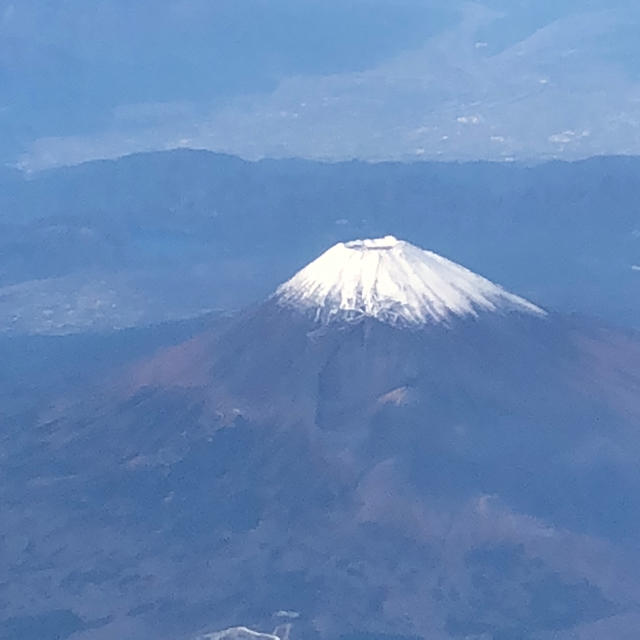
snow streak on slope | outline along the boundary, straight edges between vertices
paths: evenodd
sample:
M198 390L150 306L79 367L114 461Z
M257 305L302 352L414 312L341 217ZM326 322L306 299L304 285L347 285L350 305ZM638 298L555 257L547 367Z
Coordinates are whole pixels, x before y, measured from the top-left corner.
M545 315L544 311L526 300L506 291L501 287L459 265L440 256L390 236L384 238L338 243L304 268L276 290L274 297L279 305L312 313L317 321L328 322L339 320L353 321L365 317L371 317L390 324L415 325L444 322L452 317L475 316L481 311L496 312L516 312Z

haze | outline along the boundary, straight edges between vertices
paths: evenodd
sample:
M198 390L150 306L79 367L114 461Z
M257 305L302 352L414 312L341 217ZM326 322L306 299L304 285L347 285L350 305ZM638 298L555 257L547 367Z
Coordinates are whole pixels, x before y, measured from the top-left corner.
M141 151L191 147L227 152L249 158L297 156L326 159L477 159L538 161L550 158L574 159L599 154L633 154L640 151L640 77L638 27L640 7L629 0L544 0L463 2L459 0L245 0L162 0L48 3L40 0L0 1L0 160L30 171Z

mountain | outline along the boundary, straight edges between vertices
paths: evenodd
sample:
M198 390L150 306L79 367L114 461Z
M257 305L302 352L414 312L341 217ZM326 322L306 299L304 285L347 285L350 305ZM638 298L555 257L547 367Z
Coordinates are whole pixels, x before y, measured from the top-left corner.
M120 367L98 384L76 388L40 414L36 426L8 425L4 433L0 482L5 510L0 532L11 557L0 591L4 605L0 636L50 618L74 621L75 629L54 637L78 640L124 637L139 640L188 638L239 625L272 630L277 612L294 612L293 638L450 638L558 640L633 637L640 622L639 538L640 478L637 469L640 415L640 335L564 316L543 308L434 253L389 236L337 244L276 289L266 300L184 341Z

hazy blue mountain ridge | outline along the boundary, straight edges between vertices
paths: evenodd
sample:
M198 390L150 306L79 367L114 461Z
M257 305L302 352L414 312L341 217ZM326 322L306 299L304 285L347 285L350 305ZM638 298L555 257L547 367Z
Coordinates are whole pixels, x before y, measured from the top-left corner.
M637 210L640 160L630 157L598 158L576 163L555 162L531 167L497 163L438 164L430 163L349 163L325 164L300 160L246 162L232 157L185 150L134 156L38 173L28 179L12 180L0 193L0 283L5 303L3 328L25 332L78 330L87 327L129 326L196 314L211 309L235 309L262 296L311 257L337 241L393 233L449 257L553 309L598 315L616 323L638 326L640 273L632 268L640 263L640 221ZM65 304L77 312L65 327ZM22 316L10 324L16 308Z

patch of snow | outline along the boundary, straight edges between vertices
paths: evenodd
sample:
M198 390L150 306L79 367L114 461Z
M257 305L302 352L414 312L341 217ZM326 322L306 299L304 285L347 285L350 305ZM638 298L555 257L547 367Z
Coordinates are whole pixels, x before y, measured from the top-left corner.
M243 626L238 626L219 631L209 633L199 636L197 640L280 640L279 636L274 634L258 632Z
M436 254L390 236L381 238L359 240L336 244L278 288L273 297L279 305L312 313L316 320L327 323L336 320L356 321L364 317L373 317L384 323L416 326L444 322L452 317L475 316L480 312L516 312L540 315L546 315L542 309L463 267Z
M384 406L384 405L403 406L410 404L411 396L409 387L404 386L393 390L385 394L378 398L378 404Z

